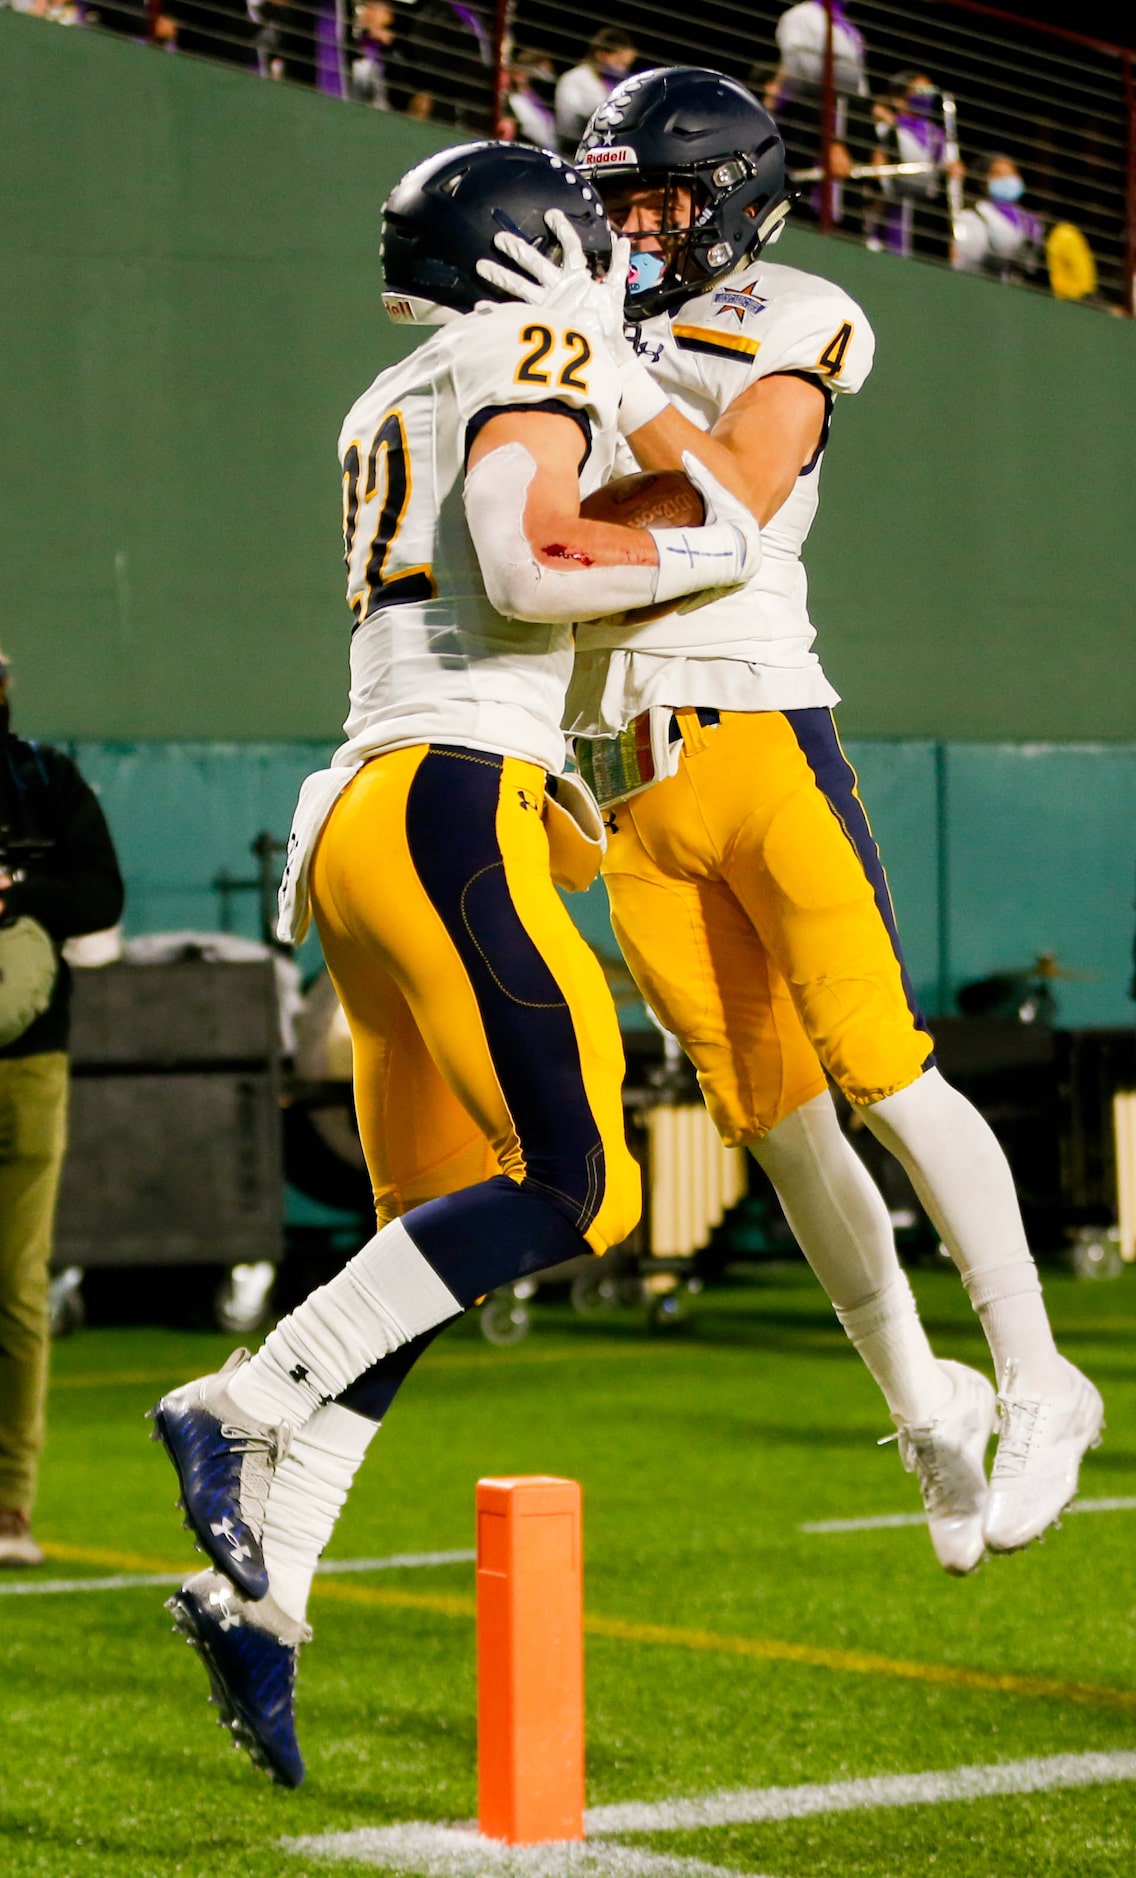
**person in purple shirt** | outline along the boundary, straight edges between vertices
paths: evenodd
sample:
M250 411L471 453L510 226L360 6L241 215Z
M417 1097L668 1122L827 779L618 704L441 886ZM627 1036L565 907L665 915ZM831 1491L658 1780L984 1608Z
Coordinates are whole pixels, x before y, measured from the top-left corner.
M1043 254L1044 224L1040 216L1021 205L1026 186L1015 161L1008 156L996 153L984 165L984 193L956 220L951 258L952 266L957 270L990 274L1006 282L1020 281L1036 274Z
M965 172L961 163L948 155L942 96L934 80L923 71L905 71L893 78L886 97L872 108L877 130L874 165L923 164L920 174L881 177L876 197L865 216L865 231L869 248L946 260L952 240L946 186L948 178L960 182Z

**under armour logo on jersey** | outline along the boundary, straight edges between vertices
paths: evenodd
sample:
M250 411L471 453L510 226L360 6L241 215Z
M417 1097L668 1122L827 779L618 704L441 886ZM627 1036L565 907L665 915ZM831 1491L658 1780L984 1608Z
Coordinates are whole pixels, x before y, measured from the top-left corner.
M226 1515L222 1521L211 1524L210 1531L216 1537L222 1539L229 1545L232 1559L235 1562L243 1558L251 1560L252 1556L251 1549L239 1539L230 1516Z
M637 356L644 359L648 364L657 364L662 360L664 345L661 340L652 342L642 337L637 329L632 336L632 343Z
M619 831L619 825L614 811L610 811L603 817L604 825L610 833L614 834Z
M306 1382L309 1378L309 1371L301 1364L297 1364L289 1373L290 1379L298 1384Z
M522 808L527 811L539 811L539 803L536 797L528 790L522 788L517 790L518 799Z

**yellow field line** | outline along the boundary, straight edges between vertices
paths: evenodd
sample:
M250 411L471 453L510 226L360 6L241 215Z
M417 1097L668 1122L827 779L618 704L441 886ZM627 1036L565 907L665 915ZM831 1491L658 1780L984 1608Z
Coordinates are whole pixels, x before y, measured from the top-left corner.
M588 1636L633 1644L672 1648L766 1662L787 1662L839 1672L900 1679L1015 1696L1067 1702L1136 1714L1136 1691L1006 1672L995 1672L960 1666L894 1659L870 1652L826 1648L770 1638L749 1637L634 1622L592 1614L585 1617L584 1628ZM315 1591L319 1599L373 1608L416 1610L454 1618L474 1619L476 1602L469 1596L360 1585L333 1578L316 1578ZM54 1544L43 1547L49 1558L146 1573L175 1573L188 1568L183 1565L111 1550Z
M710 1653L720 1653L764 1661L784 1661L845 1672L920 1681L969 1689L1071 1702L1136 1714L1136 1692L1102 1685L1062 1681L1007 1672L989 1672L968 1667L893 1659L869 1652L829 1649L773 1639L730 1636L588 1616L584 1627L590 1635L626 1642L658 1645Z
M156 1559L116 1550L87 1547L79 1547L57 1542L44 1542L42 1549L47 1557L65 1562L102 1566L117 1571L134 1571L146 1574L172 1574L193 1569L183 1561L173 1562L167 1559ZM200 1558L196 1570L206 1562Z
M90 1387L112 1387L143 1384L158 1386L170 1384L170 1370L144 1371L109 1373L83 1373L72 1375L52 1374L51 1385L53 1390Z

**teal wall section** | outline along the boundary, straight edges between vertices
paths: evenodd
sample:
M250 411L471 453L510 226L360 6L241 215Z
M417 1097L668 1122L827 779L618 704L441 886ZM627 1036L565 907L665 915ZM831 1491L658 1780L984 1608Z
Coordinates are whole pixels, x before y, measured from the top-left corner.
M379 307L378 206L396 175L439 141L432 128L91 33L67 33L0 9L0 117L6 173L0 197L0 349L6 362L0 446L0 634L18 662L24 719L82 738L333 739L343 714L346 629L341 590L336 432L349 399L408 342L385 323ZM777 256L840 280L863 304L879 335L878 364L864 393L839 411L808 563L822 647L852 736L961 741L1098 741L1136 736L1132 611L1136 561L1130 494L1136 483L1136 333L1133 323L790 229Z
M1059 985L1059 1015L1069 1025L1123 1025L1134 1020L1126 989L1132 971L1133 888L1136 883L1132 804L1136 797L1136 744L1087 748L853 741L847 746L886 865L917 994L931 1013L950 1010L959 983L1029 964L1039 951L1054 950L1063 966L1084 976ZM130 933L188 927L216 931L222 903L212 883L223 870L240 878L256 874L249 843L263 829L285 837L299 781L326 758L328 746L311 743L216 744L79 742L74 748L84 772L98 789L118 845L128 883L127 927ZM568 901L582 931L601 951L615 955L602 886ZM248 893L233 900L232 930L258 937L257 896ZM300 961L307 970L318 965L318 951L310 940ZM627 1005L624 1022L642 1023L642 1009Z

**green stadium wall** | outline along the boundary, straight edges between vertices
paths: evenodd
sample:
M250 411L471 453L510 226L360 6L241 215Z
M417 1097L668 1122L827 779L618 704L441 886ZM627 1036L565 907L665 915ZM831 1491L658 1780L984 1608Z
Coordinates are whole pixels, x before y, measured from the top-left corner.
M18 725L73 745L104 796L131 882L131 928L219 924L218 873L250 874L249 842L261 827L283 834L298 777L334 743L344 710L348 618L342 600L336 431L353 395L412 341L385 324L379 301L378 207L396 175L445 139L426 126L121 41L0 11L0 115L6 138L0 241L4 419L0 429L0 641L16 661ZM1074 1023L1124 1023L1130 946L1136 713L1133 655L1136 338L1131 322L790 230L777 257L841 281L863 305L878 334L877 364L864 394L839 409L809 561L814 617L888 867L917 984L931 1010L947 1009L958 983L1052 949L1083 976L1062 987L1062 1017ZM588 896L580 923L610 946L602 897ZM234 902L237 929L255 929L253 896Z

